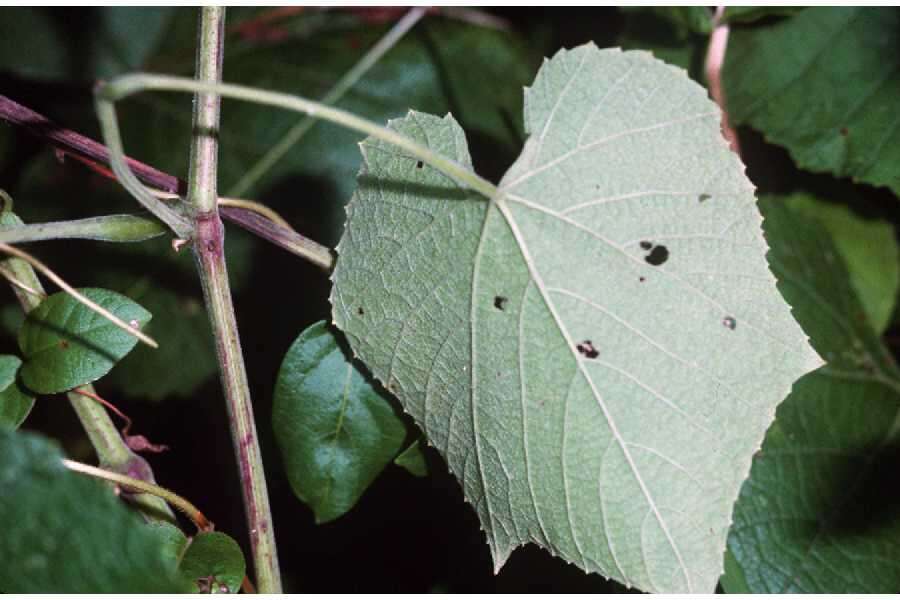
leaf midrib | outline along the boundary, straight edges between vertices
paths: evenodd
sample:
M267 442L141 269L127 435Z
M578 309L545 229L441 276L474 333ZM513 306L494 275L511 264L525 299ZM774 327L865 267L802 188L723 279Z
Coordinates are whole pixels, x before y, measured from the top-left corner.
M559 331L563 337L580 374L588 384L594 397L604 416L612 434L626 459L630 470L641 490L677 559L688 588L688 592L692 592L693 588L689 571L684 563L683 557L668 528L633 459L625 441L594 383L576 354L574 341L563 323L536 267L517 223L506 204L506 198L502 195L493 199L487 213L494 205L504 218L511 231L528 270L530 279L536 286ZM475 345L474 340L475 334L473 326L473 365L477 364L474 352ZM478 292L473 284L473 305ZM484 239L484 230L482 230L479 249ZM473 385L473 404L475 390ZM476 441L478 436L476 430ZM623 574L623 579L627 579Z

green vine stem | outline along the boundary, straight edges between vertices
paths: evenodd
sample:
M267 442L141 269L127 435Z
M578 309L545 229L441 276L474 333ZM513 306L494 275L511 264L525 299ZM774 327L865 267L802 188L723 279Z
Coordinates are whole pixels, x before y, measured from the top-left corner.
M169 91L208 94L213 93L221 96L285 109L306 114L379 139L406 151L412 157L420 160L441 171L462 186L477 192L489 199L497 194L497 187L464 166L420 144L397 132L348 112L297 96L252 88L235 84L217 83L170 76L149 74L134 74L122 76L95 88L95 97L98 116L105 142L110 152L111 167L126 188L145 206L161 202L149 193L134 175L125 161L125 157L113 106L115 102L142 91ZM169 207L165 207L167 211L174 213ZM180 236L179 230L172 227Z
M199 509L187 500L167 489L149 482L75 461L63 459L64 466L70 470L138 491L142 493L151 495L164 501L173 506L186 515L200 531L212 531L214 526Z
M90 398L71 391L67 396L97 455L100 465L105 469L151 483L156 482L152 470L146 460L132 451L125 442L103 406ZM13 286L13 290L26 314L38 306L46 296L42 285L31 265L19 258L9 258L4 261L4 266L23 287ZM166 502L155 496L146 494L139 494L132 498L144 514L151 518L162 518L170 521L175 517ZM89 384L83 388L94 393L93 386Z
M257 437L249 387L230 290L224 253L224 228L218 212L217 197L217 135L220 101L214 90L205 89L195 99L193 136L187 201L194 212L191 229L193 248L216 344L217 355L231 428L232 439L237 457L257 583L260 593L281 593L281 582L271 514L261 454ZM225 10L220 7L206 7L201 10L201 17L197 59L197 79L205 85L214 85L221 77Z

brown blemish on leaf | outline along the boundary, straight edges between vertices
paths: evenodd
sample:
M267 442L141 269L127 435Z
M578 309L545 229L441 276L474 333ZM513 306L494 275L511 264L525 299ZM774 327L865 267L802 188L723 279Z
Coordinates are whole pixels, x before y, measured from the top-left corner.
M598 357L599 353L590 340L584 340L584 341L576 345L577 351L584 356L589 359L594 359Z

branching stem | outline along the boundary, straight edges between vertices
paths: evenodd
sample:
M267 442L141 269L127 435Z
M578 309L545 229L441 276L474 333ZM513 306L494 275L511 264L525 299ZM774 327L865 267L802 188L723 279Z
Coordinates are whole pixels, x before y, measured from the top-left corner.
M281 593L281 582L270 507L261 454L257 437L249 387L232 300L224 254L224 229L219 216L217 197L217 165L219 112L220 100L214 87L221 77L225 10L220 7L203 7L201 17L197 61L197 77L201 86L211 86L200 90L195 102L194 124L187 200L193 212L190 229L194 253L216 344L217 355L230 423L233 444L237 458L258 588L261 593Z
M117 472L139 477L153 484L154 476L151 468L147 461L132 451L125 442L104 408L93 400L74 392L69 392L67 396L98 457L101 466ZM21 286L13 287L24 311L28 313L39 305L46 295L40 282L30 264L18 258L11 258L4 261L3 267ZM166 503L153 495L140 494L132 498L148 518L170 520L174 516ZM87 384L82 390L94 393L93 385ZM22 223L16 218L17 225Z

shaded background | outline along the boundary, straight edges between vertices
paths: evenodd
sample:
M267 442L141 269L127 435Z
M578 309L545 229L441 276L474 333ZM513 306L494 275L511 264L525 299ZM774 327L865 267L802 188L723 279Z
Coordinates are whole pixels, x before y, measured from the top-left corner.
M430 476L420 479L395 466L388 467L350 513L330 524L315 526L311 511L294 496L283 473L270 424L272 394L277 370L290 344L307 325L329 317L328 276L298 258L228 226L227 254L268 479L285 588L292 592L625 591L597 576L589 576L532 546L516 551L497 577L476 516L438 455L429 454ZM76 286L106 286L131 296L155 314L148 332L162 343L158 355L140 347L97 384L98 392L134 419L134 431L172 449L149 457L159 483L194 502L224 531L248 548L235 463L200 291L189 254L174 255L166 238L138 245L104 245L87 241L47 242L30 248ZM545 55L593 40L599 46L643 47L685 67L698 80L706 39L648 10L593 8L491 10L503 28L470 25L457 16L430 14L337 104L380 122L403 115L408 108L439 114L451 111L466 130L477 171L496 182L522 145L521 96ZM0 9L0 92L78 131L100 139L90 96L94 81L137 69L188 75L193 71L196 12L190 9ZM229 9L224 80L318 98L403 14L390 10ZM357 135L318 123L287 158L241 194L272 206L306 236L332 246L339 240L344 204L352 194L358 162ZM27 223L135 210L134 202L117 186L70 160L61 162L45 144L4 123L0 125L0 187L14 196L16 211ZM186 175L191 113L188 96L145 94L123 104L120 114L127 153L182 178ZM757 133L740 130L749 175L762 192L814 191L824 199L854 198L854 207L862 213L900 223L896 202L890 192L798 171L784 150L766 144ZM300 118L294 115L225 100L223 109L220 194L229 194L244 172ZM73 458L92 461L92 452L63 396L40 398L25 427L57 438ZM0 352L16 352L14 333L22 317L11 293L0 296Z

